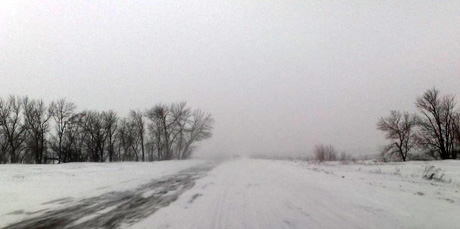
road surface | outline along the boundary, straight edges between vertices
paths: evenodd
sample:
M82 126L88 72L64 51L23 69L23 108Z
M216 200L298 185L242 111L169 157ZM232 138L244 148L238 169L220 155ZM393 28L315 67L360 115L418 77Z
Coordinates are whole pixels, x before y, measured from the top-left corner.
M65 206L54 210L49 210L41 215L7 226L5 229L9 229L32 228L36 229L71 228L109 228L126 227L152 214L159 209L168 205L174 201L184 192L192 187L196 180L204 176L213 166L213 164L205 164L181 171L177 174L166 176L162 178L143 185L132 190L120 192L111 192L95 197L80 200L75 202L68 198L59 199L54 201ZM71 206L66 206L66 201Z
M129 191L108 193L96 197L71 202L66 206L66 199L56 200L63 202L65 207L47 211L40 215L6 227L10 228L132 228L136 229L149 228L192 228L200 229L241 228L255 229L260 228L405 228L459 228L460 196L456 185L405 177L395 174L383 174L379 172L363 172L359 167L325 166L299 166L295 163L284 161L237 159L217 164L204 164L158 179Z
M240 229L285 228L406 228L459 228L460 196L457 187L451 184L438 183L417 178L410 179L391 174L383 174L363 172L341 172L346 169L339 166L300 167L293 163L282 161L241 159L223 163L210 171L206 177L199 180L192 189L183 194L178 201L133 226L133 228L169 228L213 229L236 228Z

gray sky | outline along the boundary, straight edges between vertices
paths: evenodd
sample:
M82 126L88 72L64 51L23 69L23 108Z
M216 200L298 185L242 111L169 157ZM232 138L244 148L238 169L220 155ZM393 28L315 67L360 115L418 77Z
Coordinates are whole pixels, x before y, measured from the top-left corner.
M184 0L172 1L159 0L155 1L0 1L0 96L5 97L10 94L28 95L50 101L64 96L76 103L80 109L113 109L122 114L133 108L147 108L159 102L189 101L189 105L211 112L216 120L214 137L201 145L198 155L258 152L309 152L316 143L334 144L338 149L354 153L374 152L385 140L375 128L379 117L387 115L391 109L414 111L415 98L434 85L444 93L460 94L460 1L354 1L242 0L232 1Z

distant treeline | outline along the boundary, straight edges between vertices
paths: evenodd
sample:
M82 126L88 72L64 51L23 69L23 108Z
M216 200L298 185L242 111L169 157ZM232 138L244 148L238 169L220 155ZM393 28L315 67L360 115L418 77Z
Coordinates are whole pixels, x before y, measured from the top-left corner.
M439 90L433 88L425 92L422 96L417 98L415 104L418 110L418 114L410 114L406 112L392 110L389 116L381 118L377 125L378 129L384 132L387 139L392 142L382 149L382 154L384 159L391 160L399 159L404 161L410 159L457 159L460 152L460 110L457 109L454 95L447 95L441 96Z
M26 97L11 96L5 99L0 98L0 163L34 163L38 164L47 163L127 161L145 161L183 159L189 158L196 147L196 143L211 137L214 121L213 116L198 109L192 110L185 103L159 104L143 111L132 109L127 117L121 117L114 111L99 111L87 110L78 112L73 102L63 99L47 104L41 99L37 100Z

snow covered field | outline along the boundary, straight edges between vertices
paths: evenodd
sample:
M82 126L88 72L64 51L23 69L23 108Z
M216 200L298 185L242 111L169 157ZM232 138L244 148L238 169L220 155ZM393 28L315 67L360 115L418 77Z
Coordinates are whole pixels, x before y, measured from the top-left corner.
M186 161L172 161L148 163L126 162L128 163L74 163L55 165L0 165L0 228L27 217L38 215L45 210L68 204L75 200L97 196L109 192L133 189L153 179L176 173L181 170L204 163L203 161L195 160L188 160Z
M78 199L107 194L112 191L119 191L136 189L141 190L134 200L143 203L142 209L151 204L162 204L152 213L134 224L120 224L121 227L132 228L290 228L458 228L460 224L460 161L411 162L401 163L377 163L369 162L346 165L335 163L318 164L298 161L259 160L253 159L236 159L220 163L210 171L206 170L193 180L186 177L195 174L182 169L206 167L203 161L158 162L152 163L72 164L49 166L23 165L12 165L0 166L0 228L27 217L30 212L45 210L31 215L35 217L54 213L49 210L72 204ZM130 213L121 205L130 205L129 202L116 203L105 209L98 208L99 215L118 210L118 219L123 212ZM179 186L188 186L180 192L157 192L162 184L168 184L169 188ZM422 177L432 171L437 171L430 181ZM163 201L165 197L176 195L167 202ZM142 185L156 179L152 186ZM152 198L155 194L162 193L160 197ZM432 164L435 168L426 172ZM179 177L174 179L163 177Z

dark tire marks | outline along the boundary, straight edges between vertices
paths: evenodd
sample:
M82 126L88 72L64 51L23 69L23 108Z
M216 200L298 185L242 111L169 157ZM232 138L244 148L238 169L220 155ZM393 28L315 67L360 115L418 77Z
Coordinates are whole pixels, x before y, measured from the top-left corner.
M176 200L183 193L194 186L196 180L205 176L209 170L213 168L215 164L207 164L184 170L174 175L168 176L162 178L140 186L134 190L119 192L110 192L102 195L73 202L70 206L49 210L38 216L7 226L6 229L30 228L40 229L45 228L49 229L56 228L116 228L122 225L126 226L134 223L152 214L159 209L168 205Z

